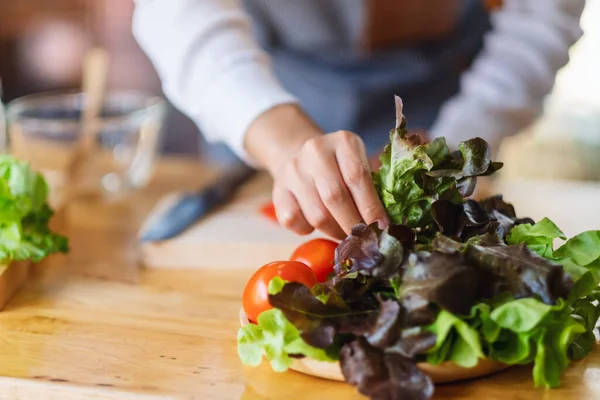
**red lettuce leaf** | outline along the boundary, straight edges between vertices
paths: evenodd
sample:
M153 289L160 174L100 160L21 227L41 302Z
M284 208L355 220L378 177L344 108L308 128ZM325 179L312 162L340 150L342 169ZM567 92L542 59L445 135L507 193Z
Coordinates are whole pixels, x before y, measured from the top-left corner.
M451 177L457 180L479 176L485 176L490 175L502 168L503 164L499 162L492 162L491 157L491 149L488 143L484 139L476 137L460 143L459 146L459 151L452 153L450 158L437 169L427 172L427 175L435 177Z
M389 300L380 302L380 308L378 317L375 324L365 336L368 342L373 346L384 349L392 345L399 340L401 333L401 328L404 316L403 308L399 302L394 300Z
M424 330L418 327L416 328L405 329L407 322L407 316L406 309L397 300L389 300L380 302L380 310L379 315L375 324L364 336L371 345L383 350L401 355L408 358L412 358L424 354L436 344L436 337L432 332Z
M514 212L512 205L503 201L502 196L495 196L483 200L479 202L470 199L466 200L462 203L456 203L446 200L439 200L433 203L431 207L431 212L434 220L440 233L457 240L461 242L465 242L475 236L483 235L485 233L496 234L504 240L513 228L518 225L526 223L532 223L532 220L528 218L517 218Z
M482 236L473 238L467 243L460 243L439 234L433 241L433 248L437 251L453 254L462 253L468 264L476 267L480 270L490 272L494 278L481 280L481 283L487 285L487 295L492 296L507 290L516 298L538 296L545 304L555 304L559 298L568 298L573 285L573 281L560 264L544 258L530 251L525 244L511 245L506 245L495 235L486 234Z
M437 339L435 333L419 328L408 329L404 329L398 341L386 349L386 353L396 353L408 358L413 359L418 356L426 353L436 345Z
M400 299L408 313L408 325L417 326L433 322L436 313L429 306L433 304L454 314L467 314L480 295L480 283L483 278L484 271L468 264L461 253L422 252L411 254L406 265L400 288Z
M405 248L412 248L415 241L415 231L403 225L393 225L382 231L376 228L375 224L368 225L360 224L353 228L351 234L343 241L338 246L335 253L335 271L339 279L349 274L355 273L376 278L388 278L398 274L404 256Z
M489 214L474 200L467 200L462 204L455 204L450 201L444 200L438 200L432 204L431 211L440 233L450 237L455 238L463 242L467 240L471 237L480 235L495 230L497 226L496 221L490 218Z
M375 325L379 309L373 307L367 302L363 304L355 303L351 309L340 302L340 298L327 297L323 303L308 287L296 282L285 283L281 291L273 295L269 295L269 301L272 306L281 310L285 316L301 333L301 337L311 346L324 349L334 344L336 333L356 333L361 334L368 331Z
M395 353L387 353L370 345L364 338L359 338L344 345L341 350L340 363L344 377L349 384L357 387L360 393L373 399L382 400L428 400L433 394L434 386L430 378L419 369L414 361Z
M504 240L515 226L523 224L534 224L534 221L530 218L518 218L512 205L512 204L505 202L502 195L498 195L490 197L484 199L479 202L480 206L487 212L491 219L493 219L497 221L498 226L496 230L500 238Z

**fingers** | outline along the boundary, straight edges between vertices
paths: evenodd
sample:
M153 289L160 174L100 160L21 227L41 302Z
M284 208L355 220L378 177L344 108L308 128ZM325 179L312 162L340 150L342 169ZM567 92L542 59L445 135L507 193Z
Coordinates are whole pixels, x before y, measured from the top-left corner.
M343 179L363 220L368 224L377 221L382 225L387 225L389 221L387 214L373 184L369 162L363 142L356 135L349 133L343 133L344 140L340 140L339 146L336 147L336 156L340 171Z
M353 226L361 222L361 216L355 205L353 198L348 189L340 172L334 152L330 152L325 149L307 147L313 155L315 161L309 165L309 172L315 182L315 186L323 203L337 223L344 231L346 235L350 233Z
M312 225L306 220L294 195L284 187L276 186L273 190L273 202L277 219L282 226L298 234L303 235L310 234L314 229Z
M307 168L300 168L299 161L295 160L288 164L282 176L284 184L289 194L293 198L295 206L293 206L291 201L287 195L283 196L279 194L286 203L286 209L291 216L281 219L286 219L291 222L286 223L290 226L283 225L287 228L299 234L306 234L311 232L316 229L332 237L341 239L345 237L345 234L327 208L322 202L317 189L313 180L309 173ZM304 222L311 227L307 229ZM281 189L273 191L279 193Z
M335 238L343 239L357 223L364 221L369 224L376 221L383 227L389 223L387 215L373 184L369 162L363 142L357 135L346 131L340 131L335 133L306 141L299 153L291 157L282 169L276 173L273 197L277 217L281 225L299 234L307 234L316 229Z
M305 171L297 170L296 175L297 179L290 180L290 187L295 196L306 219L314 228L332 237L342 239L346 237L345 233L331 213L328 208L324 205L312 176Z

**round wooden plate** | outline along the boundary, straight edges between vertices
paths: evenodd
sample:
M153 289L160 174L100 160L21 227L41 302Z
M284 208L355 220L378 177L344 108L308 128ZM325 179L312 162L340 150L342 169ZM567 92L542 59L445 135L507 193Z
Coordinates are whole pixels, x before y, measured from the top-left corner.
M438 365L432 365L425 363L419 363L417 367L427 374L436 383L445 383L486 376L501 371L511 366L487 359L480 359L478 364L472 368L465 368L457 365L451 362L444 362ZM295 371L305 374L326 379L338 381L345 381L338 362L334 363L318 361L305 357L306 358L294 359L290 368ZM241 327L250 323L242 307L239 316Z

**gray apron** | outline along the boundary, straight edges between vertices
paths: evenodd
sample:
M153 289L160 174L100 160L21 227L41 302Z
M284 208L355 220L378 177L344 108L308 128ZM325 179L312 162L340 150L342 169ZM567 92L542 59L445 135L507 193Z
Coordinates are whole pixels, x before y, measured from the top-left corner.
M325 132L343 129L354 131L363 138L370 154L379 151L387 142L394 123L394 93L403 98L409 129L426 131L433 123L442 104L458 92L460 75L481 50L484 35L491 27L488 13L480 0L460 0L457 22L451 33L440 39L403 46L367 51L356 45L366 11L365 0L245 0L244 4L254 23L256 37L262 46L271 56L276 74L286 88L299 99L304 109Z

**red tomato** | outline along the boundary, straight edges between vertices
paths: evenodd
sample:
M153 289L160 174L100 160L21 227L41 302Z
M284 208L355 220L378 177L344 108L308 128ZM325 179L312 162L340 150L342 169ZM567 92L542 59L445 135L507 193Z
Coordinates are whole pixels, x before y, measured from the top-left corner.
M260 212L262 215L275 222L278 223L278 221L276 215L274 204L272 203L273 202L266 204L261 207Z
M338 245L336 242L326 239L313 239L303 244L297 248L291 257L291 260L301 262L305 264L311 268L315 274L319 282L325 282L330 273L333 272L335 255L335 251Z
M243 297L242 302L244 311L251 322L256 322L259 315L264 311L271 309L272 307L268 300L268 286L273 277L278 276L282 279L289 282L300 282L311 289L317 282L315 275L311 269L301 262L287 261L278 261L267 264L256 271L247 283L243 293Z

